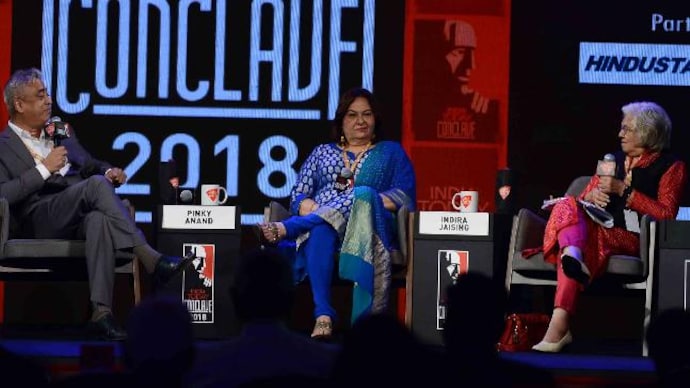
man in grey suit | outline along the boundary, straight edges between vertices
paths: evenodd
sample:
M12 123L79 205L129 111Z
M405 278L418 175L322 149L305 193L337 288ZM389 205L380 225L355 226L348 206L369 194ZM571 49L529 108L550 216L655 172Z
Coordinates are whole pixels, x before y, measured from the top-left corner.
M93 315L88 325L106 339L122 341L127 335L114 319L111 310L114 282L115 254L117 250L131 250L141 261L147 271L159 281L166 282L190 263L193 256L181 258L161 254L149 245L129 214L122 201L115 193L114 188L127 180L123 170L93 158L81 145L73 131L62 136L48 136L44 128L51 115L52 102L38 68L18 70L9 78L4 90L4 99L10 118L8 125L0 135L0 195L9 201L11 216L11 234L17 237L34 238L84 238Z

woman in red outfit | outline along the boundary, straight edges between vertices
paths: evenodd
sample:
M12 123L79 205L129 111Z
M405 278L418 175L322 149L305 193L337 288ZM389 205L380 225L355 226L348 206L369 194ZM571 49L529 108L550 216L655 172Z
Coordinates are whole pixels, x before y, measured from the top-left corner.
M557 352L572 341L569 325L570 318L575 312L578 296L591 279L600 276L605 270L609 256L614 254L639 255L639 218L643 214L648 214L658 220L675 219L686 178L686 165L669 152L671 129L671 121L663 108L652 102L634 102L621 107L623 116L618 136L621 140L621 151L615 154L616 162L615 176L593 176L579 198L605 208L614 216L614 227L606 228L592 221L572 197L560 202L554 207L547 223L544 238L544 256L546 261L557 264L557 281L554 308L549 326L542 341L533 347L534 351Z

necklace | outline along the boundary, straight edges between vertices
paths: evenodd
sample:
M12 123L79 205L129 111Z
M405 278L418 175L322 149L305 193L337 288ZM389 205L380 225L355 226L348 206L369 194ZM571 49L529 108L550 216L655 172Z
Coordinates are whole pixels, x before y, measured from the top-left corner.
M357 154L355 160L350 165L350 160L347 154L346 148L343 148L342 152L342 156L345 166L342 170L341 168L340 176L346 179L349 179L354 176L354 172L358 164L361 160L364 155L369 149L371 147L371 143L367 143L366 147L361 151Z

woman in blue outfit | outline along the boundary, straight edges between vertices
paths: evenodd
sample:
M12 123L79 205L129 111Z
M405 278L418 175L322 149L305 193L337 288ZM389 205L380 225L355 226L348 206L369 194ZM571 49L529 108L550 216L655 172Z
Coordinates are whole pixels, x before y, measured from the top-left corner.
M383 124L372 92L362 88L348 90L341 98L333 122L334 142L319 145L311 153L301 167L297 181L292 190L290 208L293 216L282 222L260 224L263 235L269 242L275 243L284 238L296 240L297 246L296 268L299 278L309 275L315 308L314 314L316 321L311 337L328 338L332 333L332 322L337 314L331 304L330 292L335 253L339 252L339 277L354 281L352 322L362 315L386 310L391 277L391 253L399 248L395 218L395 211L403 205L414 211L415 197L415 177L412 163L398 142L378 141L377 136Z

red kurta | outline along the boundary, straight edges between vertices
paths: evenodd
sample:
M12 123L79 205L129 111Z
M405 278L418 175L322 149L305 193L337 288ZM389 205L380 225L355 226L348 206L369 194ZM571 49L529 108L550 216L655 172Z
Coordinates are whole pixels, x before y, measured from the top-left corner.
M544 236L544 259L557 265L561 249L558 245L558 234L563 228L576 223L581 216L585 216L587 228L586 245L583 253L585 262L591 273L592 278L599 276L605 271L609 256L616 254L639 255L639 235L618 227L607 229L594 222L581 211L577 211L576 201L572 200L562 202L555 206L548 220ZM679 208L679 203L686 180L686 167L684 162L677 161L662 175L656 200L634 189L629 204L629 208L641 214L649 214L658 220L675 218ZM644 153L637 163L637 167L647 167L659 157L660 153ZM584 198L586 194L597 187L599 179L595 174L578 198Z

